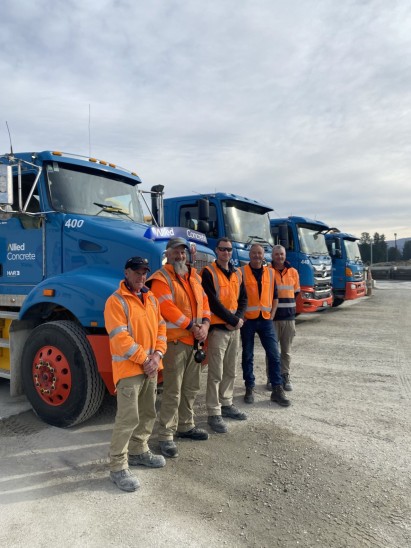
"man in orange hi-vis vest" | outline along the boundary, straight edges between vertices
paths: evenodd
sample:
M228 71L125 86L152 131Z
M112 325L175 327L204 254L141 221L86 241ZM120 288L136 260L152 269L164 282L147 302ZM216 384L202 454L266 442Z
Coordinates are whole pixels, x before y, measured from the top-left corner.
M247 306L244 325L241 329L243 378L245 383L246 391L244 398L245 403L253 403L255 382L254 369L254 344L255 334L258 334L262 345L266 353L268 364L269 379L272 385L271 401L275 402L282 406L289 406L290 402L284 392L278 343L273 324L273 319L277 308L278 300L276 288L274 271L271 267L263 266L264 250L262 246L254 243L249 250L250 261L248 265L242 267L243 277L247 295Z
M247 297L242 279L241 271L231 264L232 248L232 241L225 237L218 240L215 251L218 259L209 266L205 267L202 272L202 283L209 300L211 313L211 323L208 339L208 371L206 401L208 416L208 423L213 430L218 433L226 433L228 429L223 417L239 420L246 420L248 416L233 404L233 396L240 342L240 332L247 303Z
M200 278L195 269L186 264L188 245L184 238L174 238L169 240L166 249L167 263L152 275L148 282L159 301L162 315L166 321L167 333L167 350L164 360L162 401L159 416L159 443L162 454L166 457L178 457L178 450L174 440L174 436L196 440L207 440L209 435L206 431L195 426L193 405L200 388L201 364L195 360L195 340L201 343L206 340L210 323L210 311L207 297L202 287Z
M281 245L274 245L272 252L272 268L274 269L276 282L278 290L278 305L274 319L274 325L279 343L281 356L281 372L283 380L283 389L290 392L292 388L290 377L291 351L291 346L296 333L295 323L296 311L296 298L300 290L299 274L297 270L290 265L286 260L286 249ZM267 375L267 388L270 383Z
M106 303L104 312L105 324L109 337L114 383L117 395L117 410L110 448L110 479L123 491L135 491L139 486L139 481L129 472L129 466L143 465L154 469L166 465L163 455L155 455L149 450L148 443L156 419L155 398L158 371L162 368L161 360L166 350L166 326L160 312L160 306L154 295L144 286L149 269L148 260L142 257L131 257L125 264L125 278L120 283L119 289L109 297Z

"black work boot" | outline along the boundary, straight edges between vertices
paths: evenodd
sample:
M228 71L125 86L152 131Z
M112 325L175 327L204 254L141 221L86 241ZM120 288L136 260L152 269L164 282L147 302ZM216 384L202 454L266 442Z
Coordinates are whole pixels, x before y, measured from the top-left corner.
M283 387L285 391L292 391L293 388L291 383L290 376L288 373L284 373L283 375L282 373L283 383Z
M284 390L282 385L275 385L271 394L271 401L277 403L282 406L289 406L291 402L289 401L285 395Z
M251 404L254 403L254 399L253 388L247 387L246 388L246 392L244 396L244 402L247 403Z

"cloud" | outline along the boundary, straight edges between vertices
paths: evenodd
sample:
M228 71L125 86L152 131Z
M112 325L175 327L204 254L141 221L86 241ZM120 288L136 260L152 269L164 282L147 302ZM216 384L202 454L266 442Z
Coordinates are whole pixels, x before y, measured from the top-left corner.
M138 171L146 187L162 182L169 196L194 191L224 191L252 197L272 206L280 215L297 214L316 217L350 232L411 234L409 189L411 176L409 91L411 83L411 8L406 0L350 1L338 4L324 0L256 0L252 1L214 0L204 3L176 0L151 2L120 0L87 1L69 0L65 2L4 0L2 4L2 31L0 35L0 68L3 84L0 105L3 119L9 121L15 150L59 149L97 156ZM1 149L9 149L6 129L0 132Z

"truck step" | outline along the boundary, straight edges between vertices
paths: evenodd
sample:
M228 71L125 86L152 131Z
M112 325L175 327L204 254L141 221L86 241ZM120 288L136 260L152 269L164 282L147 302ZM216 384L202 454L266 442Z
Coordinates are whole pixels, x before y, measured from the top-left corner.
M0 378L1 378L9 379L9 381L11 377L10 373L10 370L7 370L0 368Z
M18 319L19 317L19 312L4 311L0 311L0 319L13 319L11 320Z
M10 339L0 338L0 348L8 348L10 347L9 340Z

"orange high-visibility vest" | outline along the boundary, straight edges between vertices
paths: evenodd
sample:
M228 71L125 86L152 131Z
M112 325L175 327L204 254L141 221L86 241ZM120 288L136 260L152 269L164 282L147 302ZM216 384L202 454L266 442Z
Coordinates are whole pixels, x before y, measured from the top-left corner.
M165 322L161 316L159 302L150 290L143 294L144 302L128 290L122 280L118 290L107 299L104 312L105 324L109 337L110 350L112 357L113 380L115 387L120 379L138 375L144 373L143 364L147 356L158 350L164 354L167 348L166 339L166 327ZM158 369L162 369L161 361Z
M210 265L206 266L203 270L207 269L212 276L217 299L221 302L223 306L233 314L237 311L238 305L238 301L242 279L242 274L240 270L236 269L229 278L225 275L215 262ZM225 321L220 318L211 311L211 324L225 324Z
M275 317L276 320L281 320L294 319L296 312L296 303L295 296L300 290L299 276L298 272L295 268L285 265L284 269L280 271L273 266L269 267L274 269L278 295L278 305Z
M166 321L167 333L167 340L172 341L181 340L191 345L194 341L194 337L187 329L191 322L200 326L204 318L210 319L210 312L207 297L201 285L201 279L193 267L187 280L177 276L172 265L166 264L152 275L148 281L152 282L152 290L159 300L162 315ZM156 280L164 283L156 284Z
M257 319L261 313L264 319L269 319L271 313L273 301L275 281L273 268L263 267L261 296L259 294L257 281L249 265L246 265L240 268L242 269L244 283L247 295L247 306L245 314L245 319Z

